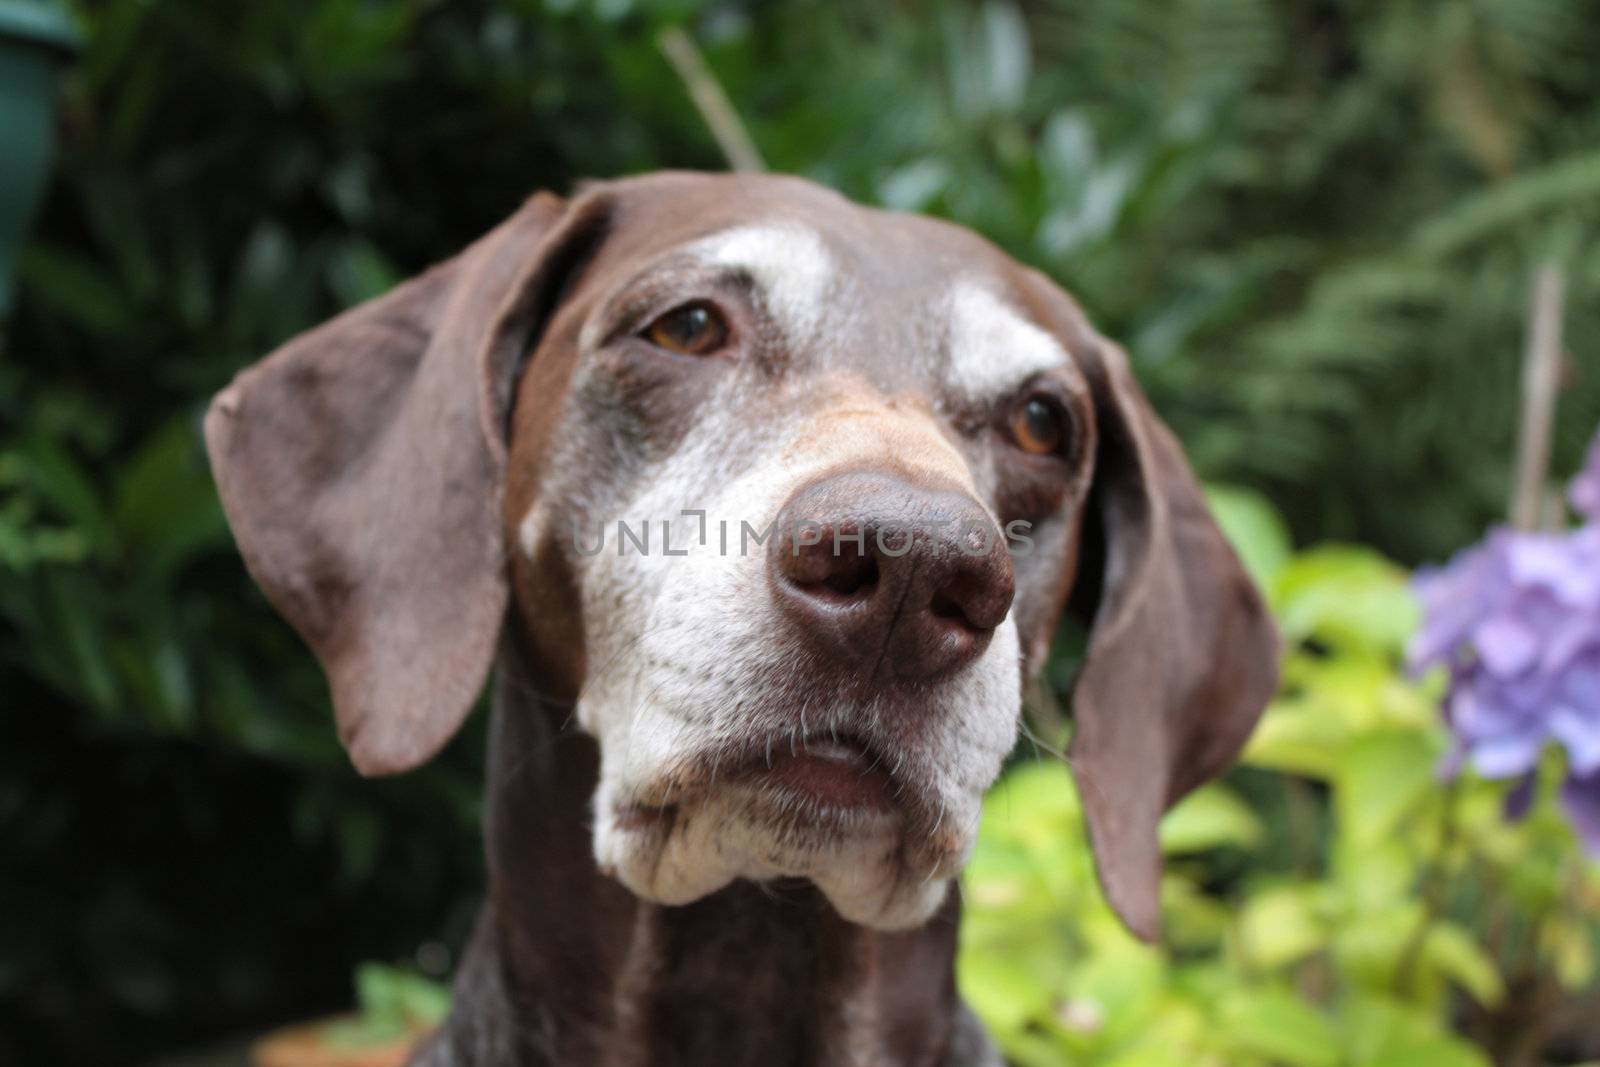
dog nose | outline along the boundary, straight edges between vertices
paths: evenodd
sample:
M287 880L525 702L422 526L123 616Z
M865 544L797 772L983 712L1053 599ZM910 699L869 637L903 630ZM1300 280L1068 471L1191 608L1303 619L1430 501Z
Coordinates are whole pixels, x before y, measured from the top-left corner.
M783 507L769 552L769 571L779 606L825 657L894 681L921 681L948 673L976 659L1007 614L1014 595L1014 571L1003 536L976 500L963 491L924 488L892 473L850 472L832 475L804 486Z

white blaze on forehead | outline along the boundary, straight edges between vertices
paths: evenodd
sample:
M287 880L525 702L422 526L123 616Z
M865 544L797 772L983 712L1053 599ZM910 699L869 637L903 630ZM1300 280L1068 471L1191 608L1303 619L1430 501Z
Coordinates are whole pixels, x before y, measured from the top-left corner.
M946 301L949 326L951 384L960 392L975 399L999 395L1017 387L1032 376L1067 364L1068 355L1054 337L1027 319L990 290L973 282L962 282L950 291Z
M793 221L737 228L705 237L690 247L689 253L703 264L746 273L759 291L766 309L793 335L810 335L819 326L836 268L820 237L811 229Z

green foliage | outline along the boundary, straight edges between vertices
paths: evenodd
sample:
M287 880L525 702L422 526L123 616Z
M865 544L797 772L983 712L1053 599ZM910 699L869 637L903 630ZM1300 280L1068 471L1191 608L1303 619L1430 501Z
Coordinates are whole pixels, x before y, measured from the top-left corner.
M989 797L976 853L966 875L960 975L962 989L1016 1063L1030 1067L1091 1064L1352 1067L1411 1064L1484 1066L1507 1039L1537 1025L1538 1002L1526 990L1583 990L1595 977L1596 913L1582 902L1600 888L1600 868L1580 860L1578 846L1548 799L1516 825L1503 820L1504 786L1468 779L1444 786L1435 772L1448 741L1436 709L1437 686L1409 681L1398 672L1401 650L1417 619L1401 570L1369 550L1327 544L1293 555L1270 506L1245 491L1213 490L1217 513L1264 585L1289 647L1283 687L1243 755L1244 769L1187 797L1164 821L1166 947L1142 945L1124 931L1099 895L1074 787L1063 764L1043 759L1017 767Z
M1600 25L1584 0L1326 4L1248 0L1066 0L1021 8L1005 2L944 7L932 33L908 24L889 6L834 19L802 6L724 37L713 53L773 165L815 174L853 194L898 208L938 212L973 226L1068 285L1107 333L1128 346L1146 386L1205 474L1269 491L1300 537L1369 540L1407 563L1447 555L1505 510L1522 339L1532 272L1545 259L1563 266L1574 295L1600 283L1600 173L1593 147L1600 128L1593 83ZM1600 412L1600 378L1575 366L1558 428L1558 469L1571 469ZM1600 333L1593 301L1572 300L1565 321L1569 346L1581 361ZM770 25L813 62L803 67L744 59Z
M353 1018L330 1025L324 1034L327 1044L336 1048L356 1048L389 1042L431 1029L442 1022L449 1009L450 995L447 987L410 969L366 962L355 973L357 1012Z
M1568 347L1575 354L1557 431L1555 469L1569 469L1599 414L1600 26L1584 0L1032 0L826 6L813 0L323 0L313 5L95 0L77 5L88 46L64 96L59 174L18 277L0 363L0 898L28 924L0 924L0 1060L101 1063L328 1008L360 958L400 959L422 942L462 938L482 877L475 852L480 735L401 783L357 782L333 740L322 679L248 581L221 523L196 431L204 402L234 371L298 332L455 251L539 188L660 167L720 167L722 160L655 40L664 26L685 26L775 168L807 173L859 199L941 214L974 227L1069 285L1136 368L1204 475L1267 492L1300 538L1365 541L1410 564L1473 540L1504 500L1528 276L1540 260L1565 269ZM1286 628L1339 652L1299 658L1266 734L1281 765L1198 800L1169 827L1169 846L1187 856L1174 884L1198 904L1218 886L1182 872L1217 867L1228 888L1300 873L1356 847L1321 841L1324 826L1370 816L1402 836L1438 804L1418 778L1390 771L1438 743L1421 725L1426 701L1361 641L1390 641L1408 625L1376 558L1347 550L1288 558L1283 520L1248 494L1218 493L1215 505L1245 528L1247 562L1277 587ZM1413 1040L1387 1007L1301 999L1324 1025ZM1280 985L1256 981L1215 1003L1244 1019L1296 1016ZM1582 972L1588 942L1538 931L1567 975ZM1504 888L1535 893L1554 860L1508 865ZM1138 957L1118 988L1132 998L1137 974L1178 974L1163 957Z

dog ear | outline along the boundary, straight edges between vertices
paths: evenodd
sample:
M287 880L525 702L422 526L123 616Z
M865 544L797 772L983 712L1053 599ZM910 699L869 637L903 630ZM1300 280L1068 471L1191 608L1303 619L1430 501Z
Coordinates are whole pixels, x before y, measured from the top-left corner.
M1225 769L1242 747L1276 686L1278 641L1273 623L1256 589L1215 523L1177 440L1149 406L1120 348L1096 336L1079 315L1077 354L1092 384L1099 441L1072 607L1091 622L1087 650L1073 693L1074 733L1069 753L1106 897L1132 932L1149 941L1158 936L1161 865L1157 828L1165 811L1188 792Z
M492 661L508 599L500 504L506 465L505 433L514 378L574 261L575 250L600 228L601 197L587 195L572 205L541 193L507 221L455 258L287 343L239 376L213 400L205 421L205 437L224 509L247 567L268 598L313 649L329 680L340 736L357 768L368 776L401 772L427 761L455 733L475 702Z

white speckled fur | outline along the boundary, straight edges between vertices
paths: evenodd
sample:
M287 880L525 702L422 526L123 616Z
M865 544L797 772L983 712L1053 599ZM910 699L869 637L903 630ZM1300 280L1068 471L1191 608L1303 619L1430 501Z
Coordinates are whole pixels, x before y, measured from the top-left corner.
M683 770L710 753L759 738L843 730L880 736L877 708L819 692L803 710L776 698L798 669L767 579L765 548L739 549L741 522L764 531L798 487L824 471L850 467L889 468L972 489L973 473L928 415L848 384L787 409L805 413L751 433L742 377L728 374L675 451L632 473L633 498L595 504L608 538L599 555L573 553L585 624L587 679L577 705L577 721L601 743L600 782L593 802L596 861L640 897L672 904L691 902L741 877L806 876L848 920L888 930L922 923L940 906L975 837L981 799L1015 740L1021 683L1019 636L1007 617L980 657L928 691L925 723L914 742L887 746L896 782L918 782L924 815L807 813L788 826L752 816L752 784L697 783L682 795ZM817 235L799 225L775 224L719 233L687 247L700 262L748 271L767 314L789 339L816 338L833 280L834 263ZM1063 358L1060 349L979 287L957 288L949 309L964 388L981 389ZM595 501L589 464L557 452L541 500ZM572 533L566 518L537 503L519 526L519 547L531 556ZM651 552L617 551L616 520L651 525ZM661 553L661 521L673 523L672 545L687 556ZM705 509L709 537L699 545L700 520L683 509ZM638 810L667 810L658 823L640 825ZM575 391L582 393L593 364L581 362ZM730 551L722 552L717 531L724 521L730 530ZM820 816L829 831L806 833ZM581 533L587 547L600 532L592 528ZM1003 316L999 324L977 320L983 314Z
M669 903L688 903L740 877L806 876L818 884L845 918L882 928L921 923L937 908L975 833L980 799L1014 740L1020 683L1018 633L1008 618L980 659L948 681L936 695L923 744L901 751L902 775L922 783L945 811L943 828L962 840L940 868L905 873L891 868L901 850L901 824L895 816L863 816L853 833L829 835L827 843L778 840L769 827L747 817L748 796L733 788L713 789L692 800L688 831L658 835L618 826L615 814L633 805L674 803L660 783L718 739L738 740L754 728L781 735L794 727L793 709L773 706L763 695L789 667L782 648L770 639L783 625L769 591L764 550L719 552L718 523L764 529L799 484L853 456L864 464L881 463L884 452L872 429L858 424L850 434L828 436L834 447L774 450L728 481L714 477L731 427L714 418L705 421L624 512L635 519L676 516L685 507L705 507L711 536L697 545L698 518L680 519L672 543L690 550L686 558L605 551L590 560L581 579L587 618L601 620L585 636L593 663L605 665L587 685L578 704L578 723L601 740L601 783L596 799L595 842L597 860L640 896ZM812 730L856 728L874 709L823 701L803 712ZM818 438L799 425L789 440ZM619 616L609 605L626 604Z
M951 363L950 376L954 386L971 398L996 395L1015 388L1034 375L1065 365L1069 356L1052 336L1027 320L985 286L965 280L952 288L946 300L949 317Z
M828 297L836 272L831 256L816 232L795 222L736 228L705 238L689 247L686 253L704 264L748 273L766 303L767 309L788 336L799 340L815 335L828 304Z

